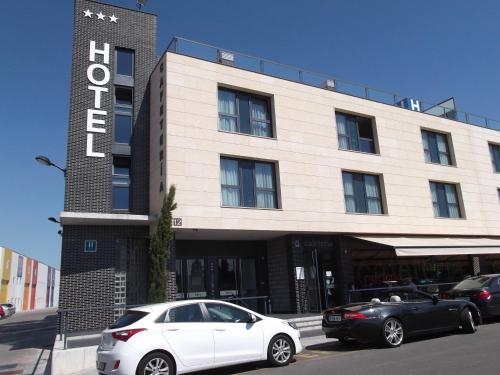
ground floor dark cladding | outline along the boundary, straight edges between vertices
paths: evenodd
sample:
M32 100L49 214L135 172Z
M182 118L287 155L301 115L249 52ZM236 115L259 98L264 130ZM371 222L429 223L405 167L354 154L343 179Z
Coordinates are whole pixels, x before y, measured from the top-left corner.
M63 310L65 327L71 331L86 330L105 327L114 321L123 311L123 305L147 304L148 256L148 227L140 226L93 226L65 225L63 229L61 261L61 274L59 308ZM89 241L96 246L88 246Z
M226 299L263 313L318 313L329 307L366 297L360 290L387 286L397 281L408 280L435 293L434 284L443 284L445 289L470 274L500 272L500 255L466 255L413 257L397 257L394 249L384 245L363 241L347 235L287 235L267 240L197 240L177 239L173 243L169 266L166 300L196 299L201 298ZM64 226L62 251L60 309L84 309L68 313L65 322L71 330L101 329L110 324L128 306L148 303L149 244L147 227L134 226ZM95 241L96 248L85 252L87 240Z
M320 312L329 307L336 306L367 297L366 289L387 287L399 282L412 283L427 292L434 293L446 290L465 277L479 273L500 272L500 255L471 256L464 255L412 257L398 257L392 247L359 240L352 236L339 235L297 236L291 235L264 241L194 241L176 240L175 263L177 299L205 298L228 299L261 312L284 313L305 313Z

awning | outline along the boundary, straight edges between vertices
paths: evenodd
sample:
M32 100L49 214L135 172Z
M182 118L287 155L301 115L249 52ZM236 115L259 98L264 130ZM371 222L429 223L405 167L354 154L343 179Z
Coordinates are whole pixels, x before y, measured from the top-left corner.
M496 254L500 254L500 239L484 238L448 237L423 237L379 236L352 236L353 238L384 245L394 248L397 256L427 256L450 255Z

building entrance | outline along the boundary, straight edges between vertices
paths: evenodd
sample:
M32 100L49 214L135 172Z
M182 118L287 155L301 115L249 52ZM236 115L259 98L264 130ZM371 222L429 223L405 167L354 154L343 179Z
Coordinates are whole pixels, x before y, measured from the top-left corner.
M252 300L251 297L258 297L258 291L256 263L256 258L234 257L218 257L188 258L177 258L176 263L177 293L177 299L194 299L198 298L219 299L244 298L244 305L249 308L254 309L258 309L258 305L257 300Z
M326 308L334 306L339 298L338 277L338 272L332 246L323 246L307 247L307 240L304 250L304 264L306 292L308 303L308 308L310 312L323 312ZM330 245L329 241L325 244Z

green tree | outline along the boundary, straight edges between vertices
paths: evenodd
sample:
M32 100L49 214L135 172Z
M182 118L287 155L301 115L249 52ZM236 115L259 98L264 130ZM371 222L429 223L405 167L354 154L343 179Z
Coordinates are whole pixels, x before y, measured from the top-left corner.
M176 189L174 185L171 185L168 193L164 198L163 204L159 221L154 234L151 240L150 247L150 261L149 284L149 301L153 303L164 302L167 297L167 289L168 263L170 255L171 245L174 234L171 227L172 221L172 211L176 209L175 196Z

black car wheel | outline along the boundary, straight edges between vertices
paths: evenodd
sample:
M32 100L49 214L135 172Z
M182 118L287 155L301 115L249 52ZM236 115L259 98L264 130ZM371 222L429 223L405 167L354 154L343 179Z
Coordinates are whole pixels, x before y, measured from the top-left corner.
M460 319L462 330L467 333L472 333L476 332L477 328L475 323L474 320L473 314L470 308L464 308L461 312Z
M402 322L395 318L389 318L384 321L382 331L382 341L385 346L392 347L397 347L401 345L403 341L404 337L404 332Z
M160 352L153 352L143 358L140 362L137 369L137 375L175 375L173 363L170 357L164 353Z
M288 336L282 335L276 335L270 342L268 348L268 361L271 365L276 366L285 366L289 364L293 358L293 345L292 341Z

